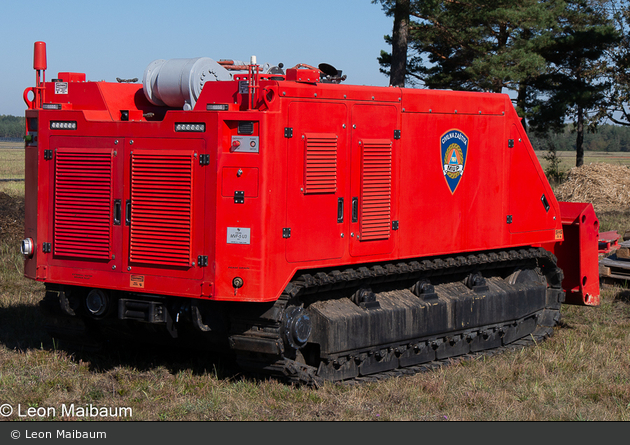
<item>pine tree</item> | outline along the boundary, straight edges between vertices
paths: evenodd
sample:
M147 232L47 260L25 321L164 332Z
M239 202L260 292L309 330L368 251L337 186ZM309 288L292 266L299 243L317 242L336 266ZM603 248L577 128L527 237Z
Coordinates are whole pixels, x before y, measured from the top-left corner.
M517 111L523 117L533 94L528 85L546 68L546 62L538 50L549 42L554 34L558 16L565 6L564 0L409 0L409 29L406 75L407 81L413 84L421 84L427 88L501 92L507 88L518 92ZM379 60L382 72L393 75L397 70L392 63L392 55L382 50ZM379 0L387 14L394 15L395 8L402 0ZM393 44L392 37L386 36L386 42Z
M390 67L390 69L385 69L381 68L381 72L390 76L390 85L404 88L407 75L407 58L409 31L410 9L410 0L373 0L373 3L380 2L388 16L393 16L394 20L392 36L385 36L385 40L392 46L392 53L390 54L382 50L379 59L381 65Z
M608 48L606 58L607 64L605 73L610 78L610 88L605 91L606 101L600 105L600 109L597 117L606 118L619 125L630 126L630 3L626 0L598 0L601 10L614 24L619 36L619 43Z
M559 18L560 30L549 44L540 49L540 53L548 63L546 72L535 79L531 84L538 94L531 107L532 113L531 125L539 132L545 132L550 129L557 131L564 129L567 118L572 118L575 124L576 138L576 166L582 166L584 159L584 140L585 126L590 124L591 131L595 129L599 120L594 112L589 122L589 111L596 109L605 99L605 92L609 86L604 76L605 70L603 59L606 50L618 42L620 36L604 15L585 0L570 0L565 11Z

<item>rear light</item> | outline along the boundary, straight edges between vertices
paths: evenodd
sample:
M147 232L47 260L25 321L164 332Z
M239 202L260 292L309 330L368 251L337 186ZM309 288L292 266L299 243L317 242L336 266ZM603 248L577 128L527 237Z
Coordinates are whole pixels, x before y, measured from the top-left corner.
M50 124L50 129L53 130L76 130L77 128L77 122L75 121L51 121Z
M34 243L31 237L26 239L22 240L20 249L22 254L28 256L32 256L34 249Z
M175 131L178 132L205 132L205 124L203 123L176 123L175 126Z
M229 108L228 104L207 104L207 108L206 106L207 111L227 111Z

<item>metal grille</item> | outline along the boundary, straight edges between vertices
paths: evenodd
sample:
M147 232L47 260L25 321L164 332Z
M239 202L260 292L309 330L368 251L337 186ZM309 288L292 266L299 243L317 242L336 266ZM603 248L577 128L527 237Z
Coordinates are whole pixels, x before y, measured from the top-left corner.
M360 236L362 241L385 239L390 238L391 221L391 188L392 166L392 142L388 140L363 140L361 198Z
M192 186L193 152L133 151L131 162L131 206L130 239L130 261L149 264L180 266L190 266L192 257L191 252L192 217Z
M337 135L333 134L305 134L305 169L304 194L323 193L336 193L337 165Z
M110 151L107 152L83 149L67 149L59 148L56 153L55 170L54 227L53 254L59 256L108 260L110 255L111 227L112 170L112 155Z

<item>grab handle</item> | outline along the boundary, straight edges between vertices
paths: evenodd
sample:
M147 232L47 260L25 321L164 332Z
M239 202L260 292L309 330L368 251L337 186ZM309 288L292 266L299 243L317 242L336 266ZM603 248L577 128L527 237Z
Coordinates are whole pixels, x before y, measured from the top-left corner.
M121 201L122 200L118 199L114 201L114 211L113 220L114 218L113 224L116 225L120 225L121 221Z
M129 200L126 201L125 219L125 223L128 227L130 225L131 219L131 201Z
M337 221L339 223L343 223L344 217L344 198L338 198Z

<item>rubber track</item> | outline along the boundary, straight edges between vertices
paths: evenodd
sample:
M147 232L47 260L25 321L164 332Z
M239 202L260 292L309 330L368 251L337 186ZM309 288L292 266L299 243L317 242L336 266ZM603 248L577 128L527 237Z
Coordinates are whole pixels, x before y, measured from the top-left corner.
M346 269L342 272L338 270L299 275L289 283L276 305L285 305L299 297L320 292L363 285L461 273L531 264L531 260L535 260L547 279L549 287L560 290L563 276L562 272L556 265L556 257L545 249L539 248L520 248L506 250L442 257L418 261L401 262ZM518 350L544 340L553 335L553 326L537 326L534 332L509 344L500 347L432 361L412 366L336 381L340 384L370 383L390 378L416 374L438 368L445 365L513 350ZM234 351L250 372L258 373L291 383L318 387L324 381L316 375L317 368L285 358L260 357L254 358L248 352ZM281 341L281 319L276 319L276 325L270 329L268 322L257 327L260 331L277 332L277 339ZM538 312L553 311L553 324L557 324L560 318L559 304L558 309L548 308ZM489 326L476 328L480 332ZM444 333L445 338L454 333ZM494 326L509 323L499 323Z

